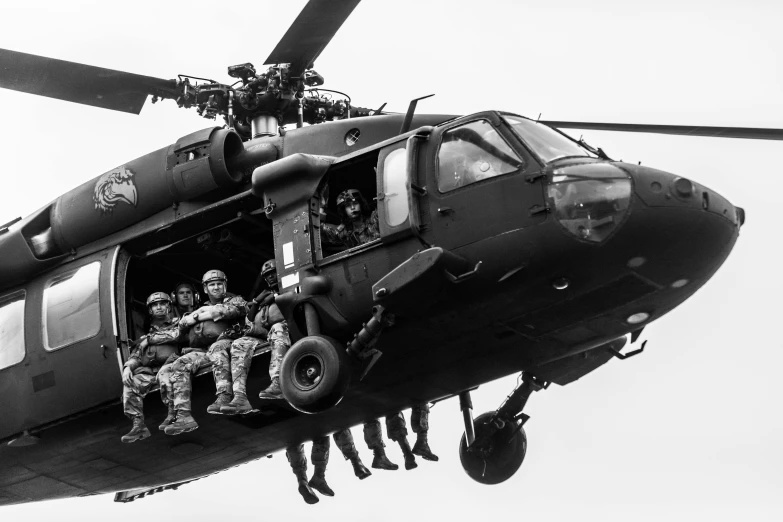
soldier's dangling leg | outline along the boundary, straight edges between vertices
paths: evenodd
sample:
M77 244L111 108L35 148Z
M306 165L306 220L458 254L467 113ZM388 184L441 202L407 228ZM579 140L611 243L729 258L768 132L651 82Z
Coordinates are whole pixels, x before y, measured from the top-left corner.
M411 412L411 424L413 432L417 434L417 439L412 449L413 454L420 456L426 460L435 461L439 461L438 457L431 450L428 444L427 435L429 428L428 417L429 419L430 408L428 403L423 404L412 407Z
M355 475L360 479L364 479L371 475L370 470L365 467L361 460L352 435L350 429L344 429L333 434L334 441L341 451L345 459L350 461L353 467Z
M365 423L363 428L364 438L368 448L373 451L374 457L372 467L376 469L393 470L397 470L398 466L389 460L385 452L385 445L382 438L382 431L380 423L376 418L376 420Z
M151 435L144 422L143 404L143 400L152 385L155 381L155 376L148 374L142 373L133 376L131 386L124 386L122 399L124 414L131 419L133 423L131 430L125 435L121 437L121 442L130 443L147 438Z
M280 367L285 354L291 346L287 323L284 321L272 325L268 334L268 341L271 347L271 356L269 368L269 373L271 381L269 387L259 393L259 397L263 399L283 399L282 392L280 385Z
M232 380L232 390L233 398L230 403L221 407L220 412L226 414L240 414L254 410L247 398L246 384L249 370L252 362L252 358L256 347L260 345L260 340L250 337L245 336L235 340L231 343L230 352L230 361Z
M173 362L171 363L166 363L158 372L157 378L162 401L167 408L167 415L163 422L159 425L158 429L162 431L176 419L176 411L174 407L172 390L171 375Z
M404 455L405 463L405 468L408 470L416 468L417 464L413 453L407 439L408 432L402 412L386 417L386 425L388 438L398 443Z
M217 414L221 414L220 407L230 403L233 397L232 392L232 380L231 371L230 350L232 341L229 339L222 339L213 343L207 352L207 355L213 366L212 370L216 388L216 401L207 408L207 413Z
M163 430L168 435L177 435L197 429L198 425L192 416L191 407L191 394L192 390L191 377L200 368L210 363L207 357L203 352L192 352L182 356L172 363L170 378L173 402L176 416L176 420Z
M297 446L289 446L286 450L286 455L293 472L297 479L298 483L298 490L307 504L316 504L319 500L308 484L307 477L307 461L304 450L304 443Z
M314 467L314 472L313 476L309 482L309 486L321 493L327 496L334 496L334 492L328 485L325 478L325 471L329 460L330 444L329 437L325 436L312 441L311 459Z

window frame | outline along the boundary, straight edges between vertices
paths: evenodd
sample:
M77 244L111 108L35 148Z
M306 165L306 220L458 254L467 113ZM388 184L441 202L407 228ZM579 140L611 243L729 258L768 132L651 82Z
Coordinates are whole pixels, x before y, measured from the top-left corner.
M477 186L483 183L503 178L507 176L517 174L526 170L530 164L527 158L510 142L508 138L498 125L494 123L492 117L484 113L475 118L468 121L455 121L453 125L445 129L439 134L434 156L435 162L435 186L440 196L447 196L458 193L463 190L468 188ZM442 146L444 142L444 136L453 131L462 127L481 121L488 123L490 127L494 130L506 145L517 157L520 163L517 169L509 172L486 178L463 185L447 191L442 191L440 185L440 155Z
M27 355L25 333L25 319L27 307L27 292L23 288L6 294L0 295L0 305L14 301L16 297L21 296L23 304L22 313L21 330L22 328L22 345L23 349L22 358L18 361L7 366L0 368L0 372L2 372L23 363Z
M48 279L44 285L42 290L41 301L41 328L42 344L45 352L51 353L97 337L101 333L103 326L103 320L101 316L101 277L103 268L101 260L94 260L68 271L60 273ZM67 279L70 275L74 274L80 270L94 264L98 264L97 283L97 288L98 304L97 313L98 321L97 330L89 336L68 342L60 346L50 347L49 343L47 323L47 307L48 303L47 290L54 285Z

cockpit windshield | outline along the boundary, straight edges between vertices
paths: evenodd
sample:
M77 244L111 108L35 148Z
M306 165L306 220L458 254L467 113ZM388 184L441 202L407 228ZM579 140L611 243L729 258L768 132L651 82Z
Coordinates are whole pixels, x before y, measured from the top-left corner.
M518 116L504 114L503 118L526 144L543 160L548 163L555 160L566 157L582 156L592 158L598 157L546 125Z

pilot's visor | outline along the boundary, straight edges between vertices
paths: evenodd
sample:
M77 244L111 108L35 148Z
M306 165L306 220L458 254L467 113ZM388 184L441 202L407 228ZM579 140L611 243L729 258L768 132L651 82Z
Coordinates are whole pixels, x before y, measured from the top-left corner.
M630 203L632 189L630 176L615 166L605 163L592 163L564 167L555 169L550 183L547 188L549 197L554 203L553 207L556 218L567 231L581 239L592 242L600 242L606 239L617 229L623 218L627 214Z

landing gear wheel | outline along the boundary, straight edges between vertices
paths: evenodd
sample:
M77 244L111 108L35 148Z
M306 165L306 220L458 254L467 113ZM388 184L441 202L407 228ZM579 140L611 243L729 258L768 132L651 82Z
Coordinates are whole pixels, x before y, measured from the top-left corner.
M288 350L281 364L280 383L283 395L292 407L305 413L319 413L339 404L350 383L350 363L343 347L334 339L324 336L307 336L296 343Z
M474 449L469 452L466 438L463 433L460 445L460 458L463 468L470 477L480 483L490 485L498 484L510 478L520 468L526 453L527 441L525 431L515 422L507 422L505 426L492 434L483 449ZM494 413L485 413L474 420L476 441L480 441L485 438L486 434L494 428L489 424Z

